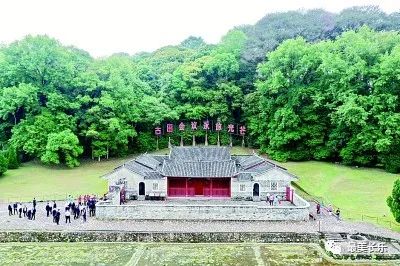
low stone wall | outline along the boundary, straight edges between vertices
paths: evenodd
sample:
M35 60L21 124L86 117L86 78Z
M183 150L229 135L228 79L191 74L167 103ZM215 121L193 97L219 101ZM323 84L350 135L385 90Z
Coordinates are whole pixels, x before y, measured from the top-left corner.
M294 233L288 232L276 233L272 233L228 232L201 232L193 233L171 232L133 232L111 231L81 231L77 232L39 231L0 231L0 242L90 242L167 242L171 243L175 242L200 243L241 243L246 242L269 243L318 243L320 239L320 234L314 233Z
M270 206L266 205L262 206L258 204L250 205L231 204L227 205L214 205L197 204L183 205L149 204L121 205L102 204L98 204L96 208L96 217L100 219L120 219L143 220L210 220L233 221L266 221L264 220L278 221L289 220L300 221L309 219L309 203L299 197L295 198L299 206Z

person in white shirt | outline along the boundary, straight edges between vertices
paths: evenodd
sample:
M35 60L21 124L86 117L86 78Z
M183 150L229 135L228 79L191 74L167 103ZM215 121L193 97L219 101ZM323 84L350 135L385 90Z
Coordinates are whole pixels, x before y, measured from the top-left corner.
M67 223L67 222L71 223L71 216L70 218L71 214L69 208L67 208L65 212L65 220L66 218L65 222Z

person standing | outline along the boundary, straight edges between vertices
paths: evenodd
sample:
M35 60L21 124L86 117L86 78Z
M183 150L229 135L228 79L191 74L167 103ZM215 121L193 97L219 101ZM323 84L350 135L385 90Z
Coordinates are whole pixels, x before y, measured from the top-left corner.
M26 217L27 213L28 210L26 205L24 205L23 210L24 217Z
M70 218L71 215L69 207L65 212L65 223L69 222L70 224L71 222L71 216Z
M27 216L28 220L31 220L32 216L31 218L32 215L32 212L30 208L27 212Z
M32 210L32 220L35 220L36 209L35 206Z
M274 206L273 205L275 198L273 194L271 194L269 198L269 199L270 206Z
M317 202L316 209L318 216L320 214L320 210L321 206L319 202L318 204Z
M22 218L22 204L20 203L18 203L18 208L19 218Z
M13 215L12 208L11 204L8 205L8 210L9 216Z
M60 218L61 212L60 214L60 209L58 209L58 211L56 213L56 220L55 218L57 225L59 225Z
M82 210L82 216L84 224L86 221L86 214L87 216L86 212L86 208L85 206Z
M55 224L56 220L57 211L54 207L52 211L53 222L54 222Z
M56 210L57 206L57 205L55 201L53 201L53 210L54 210L58 211Z
M47 216L48 218L50 213L51 208L49 204L49 202L47 202L47 204L45 208Z
M36 199L34 197L33 202L33 207L35 210L36 206Z
M17 205L16 201L13 205L13 213L14 215L17 214Z

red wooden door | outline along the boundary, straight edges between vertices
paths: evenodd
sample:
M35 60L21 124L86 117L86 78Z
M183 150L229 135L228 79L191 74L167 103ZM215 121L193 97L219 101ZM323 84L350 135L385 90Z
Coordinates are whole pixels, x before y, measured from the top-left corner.
M201 179L194 179L193 181L195 193L196 196L202 196L204 195L203 191L204 183L203 185L204 181Z

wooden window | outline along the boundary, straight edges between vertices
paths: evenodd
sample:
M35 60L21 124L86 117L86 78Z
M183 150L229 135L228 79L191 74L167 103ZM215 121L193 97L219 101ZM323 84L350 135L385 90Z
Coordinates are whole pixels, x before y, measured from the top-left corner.
M159 184L157 183L153 183L153 190L159 190Z

